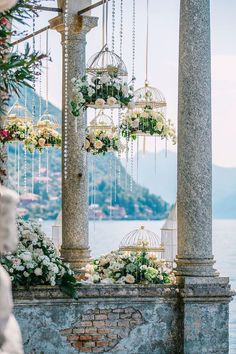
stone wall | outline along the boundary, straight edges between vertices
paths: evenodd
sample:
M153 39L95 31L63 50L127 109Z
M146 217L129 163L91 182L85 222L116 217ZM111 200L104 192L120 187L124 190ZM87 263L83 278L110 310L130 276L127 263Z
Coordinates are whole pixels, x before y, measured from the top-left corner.
M78 290L78 300L72 300L62 295L59 290L48 287L40 287L28 291L20 290L14 293L15 301L15 315L21 327L24 343L25 354L60 354L83 353L114 353L123 354L128 353L132 354L139 353L149 354L180 353L179 347L181 332L180 316L178 302L178 290L176 286L159 285L139 286L134 285L126 286L119 285L113 286L101 286L97 285L83 287Z

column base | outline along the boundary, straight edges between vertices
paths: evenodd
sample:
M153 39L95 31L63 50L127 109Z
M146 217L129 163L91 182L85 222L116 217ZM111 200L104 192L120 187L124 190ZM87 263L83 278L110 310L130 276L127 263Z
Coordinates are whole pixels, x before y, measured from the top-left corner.
M176 260L177 266L175 273L177 277L178 278L187 277L185 276L194 277L218 277L220 273L216 271L213 267L213 266L215 262L213 258L203 258L205 259L199 258L182 258L177 256Z
M65 248L62 246L61 250L60 250L62 258L71 265L71 268L77 273L82 273L81 269L88 263L89 263L91 257L90 253L90 249L89 247L83 248Z
M186 354L194 354L198 353L213 354L217 353L224 354L228 354L229 348L229 341L228 334L229 330L228 326L229 320L229 302L231 301L234 294L230 287L228 278L220 277L185 277L182 286L180 286L180 295L183 318L181 319L182 323L182 329L183 337L181 353Z

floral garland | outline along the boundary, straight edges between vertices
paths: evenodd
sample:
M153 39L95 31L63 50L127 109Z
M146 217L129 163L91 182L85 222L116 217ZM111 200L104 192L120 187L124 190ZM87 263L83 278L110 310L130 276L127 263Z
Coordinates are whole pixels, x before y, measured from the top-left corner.
M122 136L135 140L137 135L141 133L151 135L157 135L163 138L171 139L174 145L176 142L176 135L174 127L170 120L167 121L164 116L162 112L155 111L149 108L146 108L142 111L136 111L128 112L124 115L121 126L121 132Z
M104 108L106 105L111 108L115 106L121 107L128 106L131 102L133 98L133 86L128 86L128 83L123 83L120 78L111 76L107 73L100 76L92 77L91 82L88 81L87 76L84 76L80 78L73 78L72 83L74 87L73 90L73 97L70 103L72 110L72 114L77 117L81 115L85 111L87 107L91 105L97 108Z
M115 129L109 130L111 131L102 130L102 127L101 130L96 130L91 132L87 134L84 145L84 147L86 151L95 155L101 154L104 155L108 152L113 151L118 151L124 147L120 144L118 135Z
M5 127L1 129L0 130L0 142L3 143L11 142L16 141L24 141L28 135L30 130L32 126L30 122L25 122L20 119L18 119L13 121L9 121Z
M113 251L106 255L94 260L92 264L89 264L84 268L85 272L86 283L119 284L158 284L175 283L175 277L172 269L168 268L164 260L159 260L156 256L149 254L144 250L143 251L126 254L120 251Z
M61 134L54 129L52 123L49 121L44 121L39 123L36 130L32 130L24 141L25 146L28 151L32 152L36 149L40 150L41 151L46 147L60 147L61 145L62 137L61 139Z
M73 272L68 264L64 263L58 255L53 243L48 239L41 229L40 225L36 222L32 221L24 221L18 218L17 223L19 242L18 247L16 252L12 254L9 253L0 257L0 262L9 274L14 288L21 286L30 287L30 286L43 285L60 286L61 290L72 296L75 296L77 282Z

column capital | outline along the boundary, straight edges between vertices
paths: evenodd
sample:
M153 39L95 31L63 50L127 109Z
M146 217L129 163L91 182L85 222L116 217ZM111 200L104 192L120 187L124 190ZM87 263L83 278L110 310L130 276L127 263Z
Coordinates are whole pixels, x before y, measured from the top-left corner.
M86 34L92 29L97 26L98 22L98 17L86 16L70 15L69 18L69 32L72 33L76 34L82 33ZM64 34L65 28L63 15L59 15L49 20L50 28L53 29L62 34Z

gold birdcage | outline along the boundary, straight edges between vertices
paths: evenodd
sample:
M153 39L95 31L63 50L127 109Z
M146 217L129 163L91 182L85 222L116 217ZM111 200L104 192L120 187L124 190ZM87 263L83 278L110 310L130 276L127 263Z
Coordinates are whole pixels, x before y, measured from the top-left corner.
M130 232L126 235L125 235L120 244L119 248L121 251L128 252L132 252L146 251L149 253L155 253L164 252L164 248L159 239L158 235L155 233L149 230L148 230L144 228L146 227L142 226L138 229L136 229Z
M93 55L88 61L86 70L88 74L99 76L106 74L107 74L112 77L127 76L128 74L127 69L122 59L115 53L111 51L109 51L107 46L106 46L99 52Z
M58 121L57 117L51 114L50 114L46 111L39 119L36 125L35 126L36 130L37 128L40 129L46 128L51 129L58 129L60 126L58 122Z
M164 96L160 90L154 87L149 86L148 82L145 82L145 86L141 88L136 90L134 93L134 99L135 107L141 109L147 108L160 110L161 109L162 111L166 108L167 104Z
M2 117L4 121L15 122L13 121L20 122L31 122L32 118L32 117L26 106L21 105L18 101L17 101L10 109L6 115Z
M114 123L111 117L105 114L104 113L102 109L92 120L89 125L88 130L89 128L89 132L102 131L107 131L105 132L113 131L116 129L114 125Z

